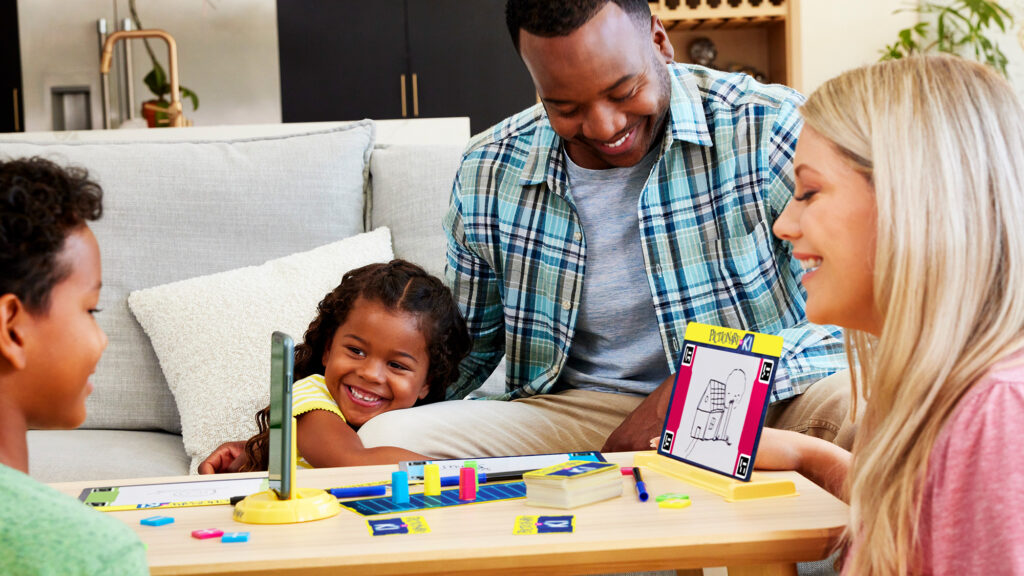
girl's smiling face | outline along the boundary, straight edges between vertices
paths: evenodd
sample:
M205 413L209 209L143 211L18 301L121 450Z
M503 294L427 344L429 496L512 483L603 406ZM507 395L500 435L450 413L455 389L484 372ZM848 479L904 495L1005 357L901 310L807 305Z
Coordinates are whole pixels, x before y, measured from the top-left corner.
M325 380L329 391L350 425L357 428L376 415L387 411L411 407L419 400L427 396L429 390L428 381L429 358L427 343L416 316L408 313L390 310L376 301L359 298L353 305L345 321L335 332L330 346L324 351Z
M827 139L806 125L800 134L795 153L796 188L793 198L773 226L774 235L793 244L793 254L805 270L802 282L807 292L806 316L812 323L831 324L878 334L883 324L874 301L873 283L876 231L876 201L873 187L865 176L853 168Z

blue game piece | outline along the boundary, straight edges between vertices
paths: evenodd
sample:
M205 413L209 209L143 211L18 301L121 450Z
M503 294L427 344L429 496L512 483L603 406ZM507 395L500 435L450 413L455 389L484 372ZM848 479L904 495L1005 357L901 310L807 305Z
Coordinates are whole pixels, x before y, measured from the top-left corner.
M173 517L161 516L154 516L140 520L140 524L150 526L160 526L176 522Z
M392 501L396 504L406 504L410 503L408 476L407 472L403 471L397 471L392 473Z
M222 543L226 543L247 542L249 538L249 532L228 532L223 534L221 538Z

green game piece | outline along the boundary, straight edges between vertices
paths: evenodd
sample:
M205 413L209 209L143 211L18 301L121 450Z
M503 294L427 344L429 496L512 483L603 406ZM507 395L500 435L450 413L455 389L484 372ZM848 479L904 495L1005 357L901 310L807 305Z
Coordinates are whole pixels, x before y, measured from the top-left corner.
M98 489L94 488L87 496L85 503L92 506L99 507L112 503L117 497L119 493L119 487L112 487L110 488L102 488Z
M656 496L656 502L662 502L666 500L689 500L689 496L684 494L674 493L667 493Z

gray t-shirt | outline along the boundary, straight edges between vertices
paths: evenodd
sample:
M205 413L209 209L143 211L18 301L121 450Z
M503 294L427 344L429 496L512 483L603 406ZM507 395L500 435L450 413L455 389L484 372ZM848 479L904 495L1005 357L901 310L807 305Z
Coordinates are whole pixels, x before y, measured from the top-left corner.
M585 235L585 275L575 333L567 362L560 376L559 388L574 388L628 394L649 394L670 374L660 334L644 260L639 227L638 202L659 153L657 146L633 167L592 170L579 167L563 152L569 176L570 192Z

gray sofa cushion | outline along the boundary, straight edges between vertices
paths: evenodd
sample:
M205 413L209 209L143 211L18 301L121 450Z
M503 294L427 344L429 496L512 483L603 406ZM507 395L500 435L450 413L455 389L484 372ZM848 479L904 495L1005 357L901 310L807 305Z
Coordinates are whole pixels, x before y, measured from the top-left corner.
M230 140L113 142L101 143L80 142L36 144L0 140L0 157L46 156L63 164L84 165L104 189L104 217L92 226L102 250L104 286L98 319L110 342L94 376L95 391L87 403L86 428L152 429L180 432L179 414L148 339L127 308L126 297L130 291L263 262L345 238L363 231L364 185L373 143L373 123L367 121L298 135Z
M391 230L395 256L417 263L436 276L443 278L446 249L446 241L442 226L452 189L452 185L461 160L463 146L431 146L396 145L377 147L373 152L370 165L370 194L371 216L368 229L387 227Z
M42 482L55 482L103 480L184 475L188 473L189 460L186 455L180 435L158 432L103 430L33 430L28 432L29 470L31 477Z

